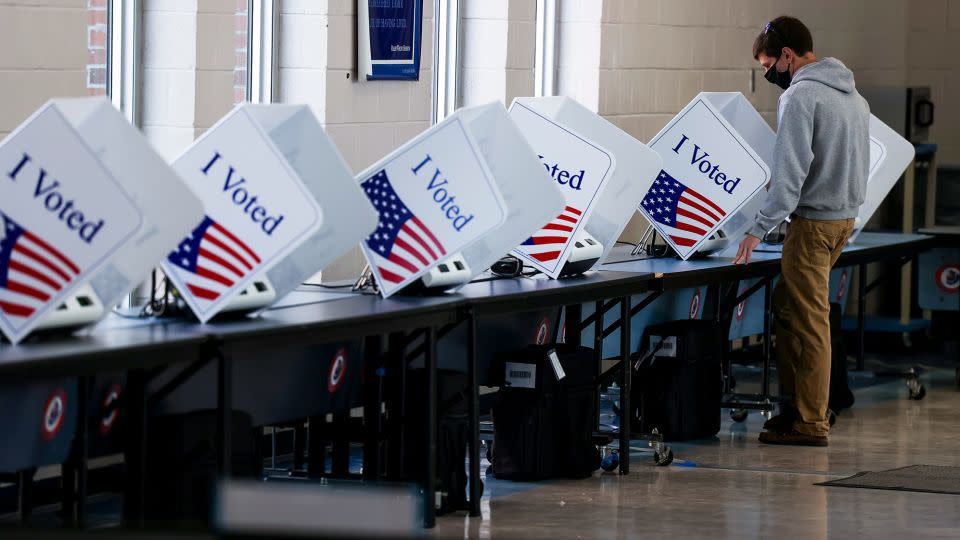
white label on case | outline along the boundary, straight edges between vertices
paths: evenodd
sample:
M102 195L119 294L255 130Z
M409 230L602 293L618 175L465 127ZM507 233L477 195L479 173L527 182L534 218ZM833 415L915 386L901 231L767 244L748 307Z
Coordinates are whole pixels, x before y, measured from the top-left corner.
M535 388L536 374L536 365L534 364L507 362L505 366L505 385L514 388Z

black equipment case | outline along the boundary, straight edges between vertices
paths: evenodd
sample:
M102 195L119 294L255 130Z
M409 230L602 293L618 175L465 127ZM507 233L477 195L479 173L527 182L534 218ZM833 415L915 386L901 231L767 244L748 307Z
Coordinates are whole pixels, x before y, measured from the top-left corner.
M585 478L599 467L600 457L592 438L597 421L595 375L597 368L594 351L585 347L558 344L554 345L532 345L502 356L494 363L492 378L501 388L493 413L494 426L493 473L497 478L520 480L536 480L550 478Z
M656 428L665 440L688 440L715 436L720 430L722 387L721 339L719 323L708 320L682 320L653 325L646 327L639 352L632 355L633 364L632 394L633 430L639 433L649 433Z

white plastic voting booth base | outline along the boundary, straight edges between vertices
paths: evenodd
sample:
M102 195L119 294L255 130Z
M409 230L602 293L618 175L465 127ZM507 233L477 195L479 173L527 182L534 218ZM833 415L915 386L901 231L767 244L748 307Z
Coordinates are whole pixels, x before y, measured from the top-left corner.
M517 98L510 107L510 115L537 154L541 164L565 198L564 211L512 252L528 263L554 278L590 269L609 253L631 217L638 203L648 191L662 166L662 159L652 150L612 124L568 97L541 97L537 98Z
M680 257L685 260L696 254L713 235L767 185L770 179L769 168L762 158L720 111L709 94L699 94L653 138L649 146L663 158L663 168L639 205L640 210ZM742 108L735 97L720 101L734 118Z
M102 316L106 309L79 311L69 309L81 284L89 288L93 304L113 307L155 267L202 213L201 203L139 133L108 101L102 98L56 99L45 104L0 144L0 287L0 331L14 343L21 340L41 323L48 329L61 323L72 327ZM51 316L65 302L70 313Z
M559 273L559 277L565 277L579 275L591 269L603 256L604 246L598 241L585 231L581 231L573 240L571 249Z
M351 176L348 167L306 105L240 105L203 135L173 164L204 204L206 214L164 262L162 267L194 314L204 323L222 311L248 311L264 307L293 290L303 281L353 247L376 226L376 214Z
M105 313L104 306L91 287L87 285L82 285L59 306L36 325L34 332L47 331L67 331L79 328L97 322Z
M422 292L426 289L445 290L468 281L502 257L562 209L562 197L546 175L531 149L499 103L462 109L418 136L359 175L358 179L381 216L379 227L361 246L384 297L400 292Z

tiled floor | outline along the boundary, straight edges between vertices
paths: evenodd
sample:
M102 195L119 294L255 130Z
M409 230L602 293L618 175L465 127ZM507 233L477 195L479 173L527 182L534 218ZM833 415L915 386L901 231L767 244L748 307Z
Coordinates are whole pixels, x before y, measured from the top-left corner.
M960 496L920 493L820 487L813 484L865 470L878 470L916 464L960 466L960 393L954 385L953 370L940 369L922 376L929 392L923 401L909 401L903 381L891 381L857 390L855 408L842 414L832 433L829 448L763 447L755 441L764 418L754 412L744 424L735 424L726 416L717 440L673 445L676 456L688 466L655 467L648 455L637 455L629 477L606 472L585 480L519 484L490 479L483 503L483 519L471 519L462 514L441 517L433 533L436 537L565 538L701 537L720 538L864 538L960 537Z

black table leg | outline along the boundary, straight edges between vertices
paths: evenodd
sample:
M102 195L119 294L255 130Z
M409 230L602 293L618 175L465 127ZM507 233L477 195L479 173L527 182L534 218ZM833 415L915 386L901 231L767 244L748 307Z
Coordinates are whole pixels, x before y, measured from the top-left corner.
M74 512L76 505L77 492L76 491L76 461L72 451L71 453L63 464L61 470L61 511L63 520L62 523L63 527L69 528L75 526L76 522Z
M83 530L86 526L86 506L88 495L88 451L89 403L91 391L92 377L84 376L79 378L78 391L78 429L76 438L77 452L76 470L77 480L76 488L77 492L75 503L74 515L77 527Z
M437 408L438 404L437 393L437 376L435 335L433 327L427 327L424 334L425 346L425 364L427 388L427 412L426 441L427 451L423 494L424 498L424 527L429 528L435 527L436 513L435 501L436 487L437 461L437 431L438 427Z
M865 321L867 274L866 264L860 264L858 268L858 303L857 326L858 347L857 348L857 370L862 372L865 368Z
M363 471L362 476L364 480L375 480L379 478L381 445L380 440L382 414L381 416L382 390L382 377L378 376L381 352L382 340L381 336L369 336L364 341L364 390L364 430L363 453Z
M480 439L479 388L476 343L476 319L473 313L469 313L466 318L467 330L467 351L469 423L470 437L469 452L469 472L470 484L469 501L470 505L469 512L470 517L481 517L480 501L481 497L480 457Z
M334 477L346 478L349 477L350 443L350 411L349 410L337 411L333 413L332 448L332 473Z
M218 472L221 477L230 477L232 466L231 460L232 456L232 434L233 428L232 415L232 365L228 351L222 350L217 359L217 376L218 380L217 391L217 422L216 431L218 458Z
M772 355L772 341L770 319L771 321L772 294L770 281L768 280L764 287L763 341L763 365L761 385L761 395L764 400L770 398L770 375Z
M404 337L402 333L391 333L388 337L384 388L386 404L386 427L387 435L385 457L386 478L395 480L402 477L404 467L402 462L405 458L403 434L405 392L403 387L405 380L406 364L403 347Z
M126 481L123 508L124 520L128 528L142 528L144 524L146 477L146 460L147 444L146 431L148 418L147 411L146 372L140 368L128 371L126 388L122 400L127 420L124 427L125 437L124 459L126 470Z
M16 476L17 486L17 497L18 521L21 526L29 526L32 512L32 488L33 480L36 469L32 468L27 470L19 471Z
M594 349L596 376L599 377L603 372L602 359L603 361L603 305L603 301L596 301L594 309L594 341L593 345ZM595 409L597 412L597 421L594 429L599 429L600 423L601 393L601 389L597 388L595 399ZM621 410L621 417L623 413Z
M621 475L628 475L630 466L631 406L630 402L632 383L632 367L630 359L631 333L630 296L623 296L621 300L621 310L620 314L621 324L621 338L620 342L621 356L621 375L622 379L620 391L620 458L619 471Z
M309 416L308 421L307 454L307 477L313 479L320 478L326 475L326 458L327 454L326 450L328 429L326 423L325 415Z

